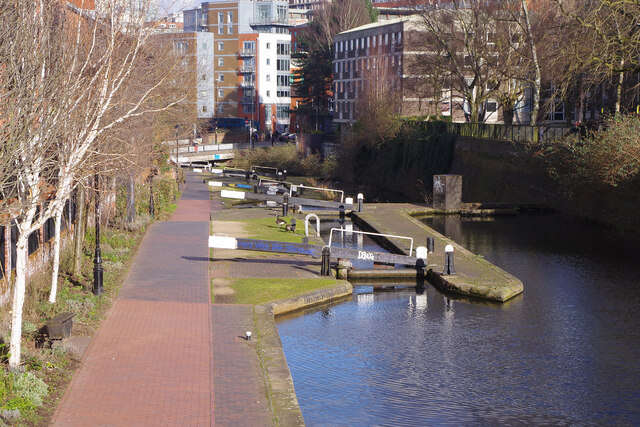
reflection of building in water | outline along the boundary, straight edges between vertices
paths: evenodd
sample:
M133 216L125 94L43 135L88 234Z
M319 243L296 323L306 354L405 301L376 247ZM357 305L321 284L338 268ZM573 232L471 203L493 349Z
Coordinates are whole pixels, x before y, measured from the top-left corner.
M356 300L358 305L358 307L368 307L373 305L374 301L374 294L370 293L365 293L367 294L357 294Z
M462 242L461 222L459 215L438 215L433 218L433 225L435 229L440 231L440 233L458 243Z

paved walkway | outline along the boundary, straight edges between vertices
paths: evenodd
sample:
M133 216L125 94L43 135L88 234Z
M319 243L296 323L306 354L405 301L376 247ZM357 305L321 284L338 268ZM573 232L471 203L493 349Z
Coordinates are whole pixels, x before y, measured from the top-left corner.
M209 234L209 214L216 204L209 200L209 192L200 175L188 173L186 187L170 221L154 223L147 232L119 295L93 339L78 370L51 420L54 426L146 426L269 425L271 421L258 359L253 345L240 338L252 317L245 306L210 306L207 238Z

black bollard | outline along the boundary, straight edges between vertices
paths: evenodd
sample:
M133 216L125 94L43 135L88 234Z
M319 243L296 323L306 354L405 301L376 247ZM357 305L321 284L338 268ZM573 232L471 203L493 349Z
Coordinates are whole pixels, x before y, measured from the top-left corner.
M250 179L250 172L248 171L245 172L245 177L246 183L249 183Z
M283 173L279 171L277 174L277 178L280 182L281 181L285 178L283 178Z
M363 199L364 197L362 193L359 193L357 196L358 204L358 208L357 212L362 212L363 210Z
M322 250L321 274L321 276L330 276L330 249L328 246L324 246Z
M427 237L426 241L427 249L428 253L433 253L434 251L434 238L432 237Z
M287 170L283 170L283 171L282 175L284 181L285 180L287 179Z
M344 205L340 205L339 208L339 219L343 221L344 221L345 217L345 209Z
M282 216L284 217L288 216L288 203L286 202L285 201L282 205Z
M416 289L419 293L420 292L424 290L425 282L425 270L426 266L425 264L425 260L421 259L418 259L415 266L416 270Z
M293 217L290 222L290 227L292 232L295 232L296 226L296 221Z
M443 275L455 275L454 262L454 250L452 245L447 245L445 248L445 264L444 268Z
M253 186L253 191L254 193L258 193L258 186L256 185Z

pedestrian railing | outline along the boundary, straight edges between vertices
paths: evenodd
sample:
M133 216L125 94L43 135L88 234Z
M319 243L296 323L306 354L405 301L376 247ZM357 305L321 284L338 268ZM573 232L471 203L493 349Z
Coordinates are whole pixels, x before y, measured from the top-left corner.
M448 122L446 125L446 132L457 136L523 142L547 142L564 137L572 130L568 127L552 126L507 125L503 124L475 123L454 123Z

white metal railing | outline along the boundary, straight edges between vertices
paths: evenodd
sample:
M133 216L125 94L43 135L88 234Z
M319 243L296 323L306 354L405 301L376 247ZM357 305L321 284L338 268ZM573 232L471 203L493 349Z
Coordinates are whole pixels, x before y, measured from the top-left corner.
M319 216L313 213L309 213L305 218L305 236L309 236L309 231L308 231L310 219L315 217L316 221L316 235L320 237L320 221Z
M263 185L267 186L288 185L292 185L292 183L288 182L265 178L260 178L258 184L258 186L263 186Z
M359 231L347 231L350 233L354 233L359 234L376 236L394 238L401 239L410 240L410 251L409 256L412 256L413 246L413 238L409 237L385 234L369 232ZM340 228L332 228L330 231L330 235L329 239L328 246L331 247L333 231L338 231L345 232L345 230Z
M293 192L296 191L296 193L298 188L309 189L324 191L335 192L339 192L340 194L340 203L344 203L344 191L342 190L330 189L328 188L312 187L301 185L292 185L290 189L290 193L289 196L293 198Z
M219 151L239 149L234 144L210 144L208 145L200 145L183 147L179 147L178 150L179 153L198 153L210 151ZM175 153L175 147L172 151Z
M253 172L256 172L268 170L272 170L275 172L273 172L276 176L278 173L278 169L274 167L252 165L250 170Z

